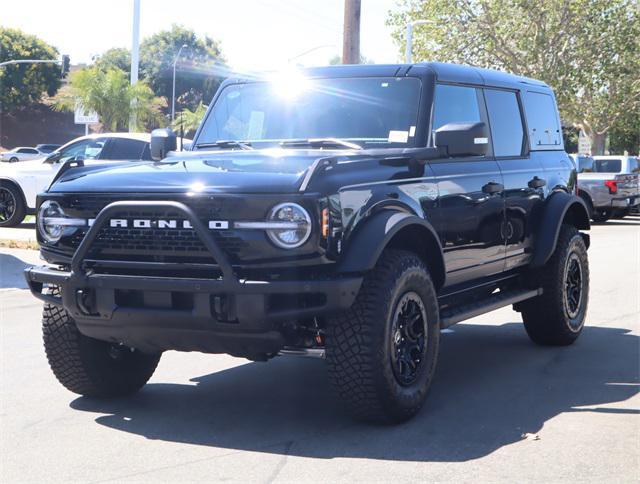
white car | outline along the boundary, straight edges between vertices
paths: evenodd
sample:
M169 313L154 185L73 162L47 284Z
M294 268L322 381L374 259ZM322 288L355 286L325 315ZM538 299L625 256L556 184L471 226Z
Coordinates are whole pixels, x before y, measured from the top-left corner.
M41 152L35 148L29 147L18 147L9 151L0 153L0 161L7 162L14 162L32 160L32 159L41 158L47 154Z
M10 227L20 224L26 215L35 215L37 194L47 189L64 163L68 161L82 161L87 165L117 161L128 161L151 160L150 151L150 134L142 133L105 133L80 137L64 145L45 157L41 155L40 159L13 164L6 163L0 164L0 227Z

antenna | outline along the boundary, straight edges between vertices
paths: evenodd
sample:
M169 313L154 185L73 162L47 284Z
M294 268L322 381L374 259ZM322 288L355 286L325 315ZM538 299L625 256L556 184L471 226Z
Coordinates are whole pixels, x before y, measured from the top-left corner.
M180 114L180 151L183 151L183 146L184 140L183 142L184 135L183 116L183 111L181 111Z

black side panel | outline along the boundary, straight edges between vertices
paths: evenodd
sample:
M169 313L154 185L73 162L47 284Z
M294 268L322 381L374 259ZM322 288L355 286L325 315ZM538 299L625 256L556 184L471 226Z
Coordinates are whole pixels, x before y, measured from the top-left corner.
M548 198L543 211L540 224L535 239L536 240L534 256L531 265L533 267L539 267L545 264L554 252L557 242L561 226L565 218L579 229L589 230L590 226L588 211L586 204L579 196L569 194L565 192L556 192Z

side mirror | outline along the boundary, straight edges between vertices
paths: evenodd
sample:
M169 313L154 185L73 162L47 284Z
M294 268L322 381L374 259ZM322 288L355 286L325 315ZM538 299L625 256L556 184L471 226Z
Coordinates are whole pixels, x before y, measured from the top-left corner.
M48 163L55 163L59 161L61 157L61 153L59 152L53 152L46 157L44 161Z
M460 156L479 156L486 155L489 150L489 130L485 123L480 122L474 123L449 123L441 127L436 130L434 139L436 147L444 149L449 157Z
M170 151L175 151L177 148L177 137L174 131L169 128L164 128L162 129L156 129L152 131L150 144L151 158L156 161L161 160L166 157L167 153Z

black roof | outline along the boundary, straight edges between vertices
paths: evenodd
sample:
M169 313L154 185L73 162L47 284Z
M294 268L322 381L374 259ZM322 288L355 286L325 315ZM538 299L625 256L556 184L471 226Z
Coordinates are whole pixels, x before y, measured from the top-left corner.
M428 70L434 73L437 80L446 82L467 83L479 85L484 85L523 88L522 84L540 87L549 88L547 84L541 81L511 74L496 70L486 69L465 65L435 62L425 62L412 64L365 64L328 66L301 68L297 69L306 77L314 78L333 77L390 77L407 76ZM251 79L268 78L270 74L263 73L256 75L241 76L236 81L242 82Z

